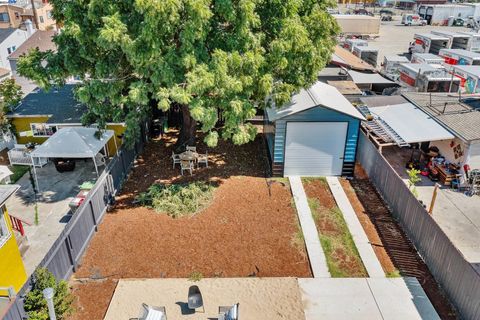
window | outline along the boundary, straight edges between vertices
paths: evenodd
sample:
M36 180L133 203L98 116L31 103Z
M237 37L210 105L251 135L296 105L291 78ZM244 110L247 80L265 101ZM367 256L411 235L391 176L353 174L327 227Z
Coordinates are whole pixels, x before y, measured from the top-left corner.
M10 232L7 226L6 216L5 216L4 212L4 208L2 207L0 211L0 248L10 237Z
M47 12L46 10L46 15L48 19L52 19L52 13L49 9Z
M40 23L44 23L44 20L43 16L39 16Z
M14 15L15 13L15 19L18 19L16 20L20 19L20 15L19 12L15 12Z
M11 54L13 52L10 47L8 48L7 49L8 54Z
M54 134L57 130L57 126L45 124L31 124L31 128L33 133L33 136L42 137L48 137Z
M10 20L9 21L9 17L8 13L4 12L2 13L0 13L0 22L9 22Z

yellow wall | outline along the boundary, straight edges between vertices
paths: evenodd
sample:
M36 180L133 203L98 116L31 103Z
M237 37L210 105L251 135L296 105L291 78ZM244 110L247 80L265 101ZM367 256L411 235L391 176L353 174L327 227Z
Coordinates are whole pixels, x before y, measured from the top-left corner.
M13 286L16 292L18 292L26 281L27 277L15 237L13 233L8 214L5 208L5 213L4 217L11 235L9 239L0 248L0 287L8 287ZM0 296L7 296L9 292L4 292L0 291Z
M17 144L25 144L31 142L35 142L40 144L46 141L47 137L20 137L19 132L30 131L31 129L30 123L46 123L49 117L21 117L17 118L12 118L11 121L12 124L15 128L16 132Z
M126 128L124 125L120 124L114 124L110 125L107 125L107 129L114 130L114 138L116 142L119 149L122 143L122 139L118 138L117 136L123 134ZM109 156L113 156L114 155L116 151L115 147L115 143L113 139L111 139L108 143Z

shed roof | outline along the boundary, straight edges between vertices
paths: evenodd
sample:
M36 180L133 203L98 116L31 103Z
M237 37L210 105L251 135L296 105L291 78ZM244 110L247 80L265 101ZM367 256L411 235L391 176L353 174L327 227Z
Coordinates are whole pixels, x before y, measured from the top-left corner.
M0 185L0 205L4 203L8 198L18 190L20 186L18 185Z
M331 58L331 62L334 64L349 68L349 69L374 71L375 69L374 67L359 58L349 51L337 45L335 48L335 51Z
M280 108L270 108L266 110L270 121L275 121L290 115L310 109L315 107L320 106L336 111L364 121L364 117L337 89L330 85L318 81L307 89L303 89L298 93L293 95L290 103Z
M55 30L41 31L43 30L38 30L32 35L19 47L7 58L13 60L18 59L21 55L26 54L33 48L38 48L41 52L50 50L56 51L56 46L52 39L56 32Z
M385 78L382 76L376 73L365 73L352 70L347 71L355 84L395 84L395 82Z
M403 94L407 99L416 105L442 125L460 138L468 142L478 140L480 140L480 111L474 109L467 104L461 102L459 96L446 93L421 93L409 92ZM463 95L462 98L467 98L469 95Z
M11 118L33 116L46 116L50 117L47 122L50 123L81 123L81 116L87 111L87 107L79 102L75 99L73 90L76 85L69 84L57 89L53 89L47 92L38 88L26 96L25 96L18 106L6 116Z
M327 81L328 84L336 88L341 94L346 95L360 95L363 93L362 92L356 85L353 81Z
M12 34L17 30L13 28L6 28L4 29L0 29L0 43L1 43L5 40Z

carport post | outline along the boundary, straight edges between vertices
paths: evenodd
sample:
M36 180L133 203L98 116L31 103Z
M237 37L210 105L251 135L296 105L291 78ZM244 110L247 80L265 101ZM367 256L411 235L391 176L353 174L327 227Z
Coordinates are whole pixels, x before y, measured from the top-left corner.
M35 189L38 189L33 192L39 193L39 186L36 170L33 158L33 156L31 156L32 166L33 168L34 176L36 187Z
M95 157L92 157L92 159L94 163L97 176L98 179L99 176L98 168L96 162Z

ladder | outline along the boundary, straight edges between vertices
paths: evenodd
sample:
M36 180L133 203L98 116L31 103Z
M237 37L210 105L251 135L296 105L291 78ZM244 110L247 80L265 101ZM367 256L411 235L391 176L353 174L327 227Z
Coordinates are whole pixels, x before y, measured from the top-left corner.
M394 142L400 147L406 147L410 146L401 136L397 134L395 130L388 125L384 120L377 116L373 116L367 106L363 105L358 107L359 111L365 116L372 116L374 120L369 120L366 125L373 131L381 138L386 142Z

